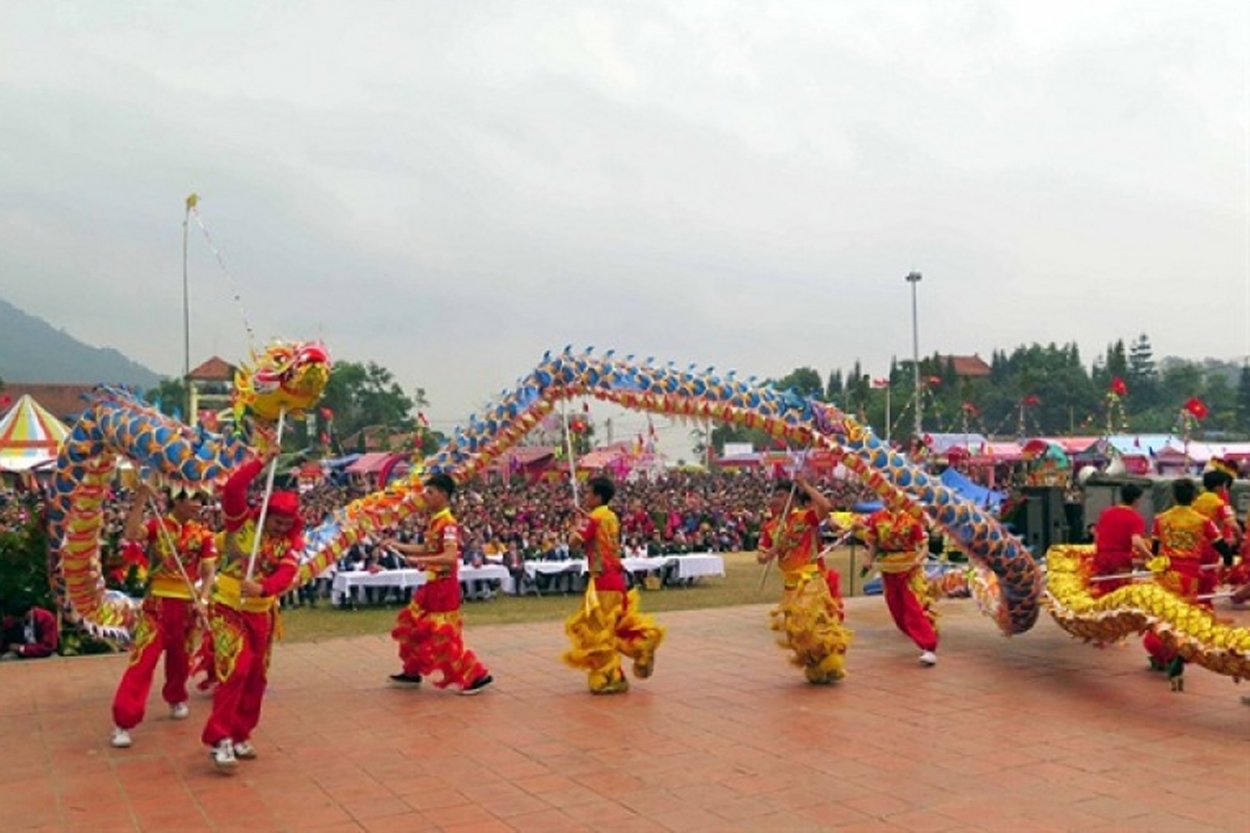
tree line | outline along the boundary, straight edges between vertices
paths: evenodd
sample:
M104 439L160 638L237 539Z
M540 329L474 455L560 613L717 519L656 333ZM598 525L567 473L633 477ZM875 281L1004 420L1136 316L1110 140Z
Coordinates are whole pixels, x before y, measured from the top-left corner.
M1128 344L1118 338L1087 366L1076 344L1021 345L1011 351L995 350L988 361L989 376L980 378L957 375L952 357L935 354L919 360L923 423L924 433L979 433L995 437L1119 433L1181 433L1188 429L1195 439L1250 438L1250 365L1210 360L1196 361L1171 357L1156 362L1149 336L1143 333ZM848 370L837 368L824 375L812 366L799 367L769 383L836 406L872 426L877 436L906 441L914 434L915 369L912 361L893 359L886 375L875 377L865 372L858 359ZM726 442L752 442L758 448L770 445L767 435L723 425L711 433L713 448L720 454ZM887 431L887 398L890 406Z

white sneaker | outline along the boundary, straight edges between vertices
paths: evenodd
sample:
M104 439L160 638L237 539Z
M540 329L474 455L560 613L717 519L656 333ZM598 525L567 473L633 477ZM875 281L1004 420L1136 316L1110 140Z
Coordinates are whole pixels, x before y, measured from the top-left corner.
M128 730L115 726L112 731L111 744L114 748L129 748L132 744L132 739Z
M186 719L189 715L189 705L185 702L172 704L170 713L173 720L181 720Z
M223 739L216 744L210 752L210 756L214 764L219 771L226 772L232 772L237 766L237 760L231 740L227 739Z
M937 656L935 652L931 651L924 651L919 658L919 664L930 667L937 665Z
M257 756L257 752L254 746L248 741L242 741L233 745L234 754L237 759L244 760L254 760Z

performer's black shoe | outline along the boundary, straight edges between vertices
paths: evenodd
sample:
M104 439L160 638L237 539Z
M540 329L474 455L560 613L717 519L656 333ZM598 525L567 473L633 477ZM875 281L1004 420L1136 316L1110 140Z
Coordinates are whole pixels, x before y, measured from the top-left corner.
M462 695L470 696L478 694L493 683L493 678L488 674L484 674L467 687L458 692Z
M417 674L410 675L405 673L396 674L390 675L389 679L397 685L412 686L420 685L422 681L421 675Z

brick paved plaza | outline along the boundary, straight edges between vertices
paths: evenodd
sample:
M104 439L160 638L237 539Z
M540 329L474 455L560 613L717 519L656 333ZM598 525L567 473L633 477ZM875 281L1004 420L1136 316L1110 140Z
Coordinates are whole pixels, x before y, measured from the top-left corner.
M433 689L397 690L384 683L397 664L387 634L313 644L283 645L276 652L264 717L255 740L261 756L230 778L215 773L198 741L208 701L194 697L190 721L171 722L155 686L148 716L128 751L108 747L110 697L126 660L120 656L0 664L0 829L523 830L869 829L1104 830L1233 830L1250 828L1250 709L1238 701L1249 689L1195 668L1181 696L1148 671L1137 646L1099 650L1071 640L1046 617L1026 636L1005 640L970 602L945 602L942 660L933 670L919 667L913 647L894 631L879 597L847 604L856 636L848 680L834 688L809 687L772 644L764 606L671 613L655 676L617 699L585 694L580 676L557 662L564 638L557 622L468 628L467 640L491 668L498 685L475 699Z

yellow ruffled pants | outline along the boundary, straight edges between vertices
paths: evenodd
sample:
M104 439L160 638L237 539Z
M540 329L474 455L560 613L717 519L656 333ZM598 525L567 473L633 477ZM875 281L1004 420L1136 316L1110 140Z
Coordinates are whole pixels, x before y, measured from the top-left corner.
M793 652L792 664L803 668L807 680L814 684L830 684L845 677L845 655L854 634L843 625L842 601L830 592L824 573L815 568L785 574L785 588L780 603L771 613L771 629L779 632L778 645Z
M632 658L634 677L648 678L653 668L655 652L665 636L665 630L656 624L653 617L640 612L639 592L635 589L626 594L613 591L593 590L593 583L588 589L585 604L565 621L565 630L573 647L562 655L563 661L570 666L587 672L589 691L598 694L620 693L628 690L629 684L621 668L621 655Z

